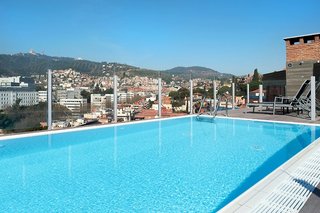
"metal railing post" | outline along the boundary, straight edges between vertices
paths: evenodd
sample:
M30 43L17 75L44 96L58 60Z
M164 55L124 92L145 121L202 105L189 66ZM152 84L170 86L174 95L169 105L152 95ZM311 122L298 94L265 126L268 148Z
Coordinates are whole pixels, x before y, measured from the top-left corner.
M52 128L52 70L50 69L48 69L47 84L47 101L48 109L47 114L48 112L47 117L47 124L48 130L51 130Z
M250 86L251 85L247 84L247 104L250 103Z
M232 83L232 110L236 109L235 108L235 83Z
M159 77L158 80L158 118L161 118L161 114L162 100L162 88L161 81L161 77Z
M114 116L114 122L117 122L117 77L115 73L114 72L114 77L113 82L114 80L113 91L114 106L113 108L114 114L113 118Z
M311 112L310 110L311 116L311 120L314 121L316 120L316 98L315 83L315 76L311 76Z
M214 103L213 101L214 105L214 109L215 111L217 106L215 105L217 105L216 100L216 82L214 79L213 84L213 97L214 101L213 99Z
M259 103L262 103L263 101L263 86L261 83L259 86Z
M190 80L190 115L194 114L193 113L193 82L191 78Z

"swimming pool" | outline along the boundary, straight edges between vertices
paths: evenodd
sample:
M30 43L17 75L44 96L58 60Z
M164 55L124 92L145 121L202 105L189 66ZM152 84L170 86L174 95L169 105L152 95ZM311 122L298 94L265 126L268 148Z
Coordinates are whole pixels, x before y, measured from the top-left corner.
M103 212L110 211L125 212L129 210L138 211L190 211L195 210L203 212L217 211L279 166L320 136L320 128L312 126L220 118L197 120L195 116L174 119L161 120L76 131L12 139L0 140L0 184L1 212L80 212Z

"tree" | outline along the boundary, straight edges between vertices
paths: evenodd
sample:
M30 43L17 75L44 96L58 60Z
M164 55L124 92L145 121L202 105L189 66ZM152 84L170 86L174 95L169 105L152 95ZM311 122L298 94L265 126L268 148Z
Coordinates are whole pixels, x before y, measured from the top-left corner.
M254 70L254 74L253 75L252 82L260 82L260 75L257 68L255 69Z
M113 94L113 88L109 88L104 91L103 90L103 94Z
M218 94L220 95L224 95L227 91L230 95L232 91L230 90L232 90L231 87L225 86L222 87L218 90Z
M237 83L237 77L236 76L232 76L232 83Z
M260 84L262 83L260 79L260 74L258 73L258 69L255 69L254 72L252 80L250 83L250 90L252 91L258 89Z
M38 105L28 106L21 106L16 104L11 107L6 108L0 115L0 129L10 132L14 132L27 131L37 130L41 129L39 122L46 121L47 111L47 107L46 103L39 103ZM61 119L65 120L72 112L65 107L58 104L53 104L53 118L57 119Z
M85 90L82 90L80 94L81 94L81 96L85 99L87 99L87 103L90 103L91 101L91 93Z
M196 93L198 93L204 96L207 96L207 91L206 93L205 89L197 88L195 88L193 92Z
M100 94L101 92L100 88L98 84L97 83L94 89L93 88L93 93L96 94Z
M154 103L154 101L151 101L149 98L146 108L149 109L150 109Z

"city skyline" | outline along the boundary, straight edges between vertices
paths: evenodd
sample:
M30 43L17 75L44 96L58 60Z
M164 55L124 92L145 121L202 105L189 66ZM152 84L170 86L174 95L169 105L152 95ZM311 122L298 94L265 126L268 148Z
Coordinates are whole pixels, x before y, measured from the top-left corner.
M70 1L66 2L58 1L51 3L35 0L26 2L22 1L3 1L0 10L0 23L3 29L0 38L0 52L7 54L26 52L31 49L47 55L75 57L95 61L103 61L123 63L149 69L162 70L168 69L178 66L204 66L225 73L240 75L252 72L254 68L258 68L260 72L264 73L285 68L285 48L284 37L312 33L320 31L316 25L316 8L320 7L320 2L313 0L308 0L302 4L297 1L244 1L223 2L211 1L163 1L159 2L141 1L137 2L127 1L116 2L110 1Z

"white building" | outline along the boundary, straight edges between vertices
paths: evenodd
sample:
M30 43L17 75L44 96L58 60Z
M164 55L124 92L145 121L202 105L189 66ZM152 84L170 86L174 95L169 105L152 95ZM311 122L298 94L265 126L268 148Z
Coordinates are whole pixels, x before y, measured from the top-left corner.
M106 108L110 108L112 103L113 103L113 94L107 94L103 95L99 94L91 94L90 100L91 104L91 110L94 111L101 110L105 110Z
M22 81L26 80L26 79L20 76L13 76L11 77L6 77L0 78L0 87L4 87L11 88L9 87L16 88L26 88L30 85L27 83Z
M39 102L46 102L47 100L47 91L38 91L38 98Z
M61 100L62 99L80 99L82 98L80 89L76 88L69 88L67 89L59 89L55 91L55 96L57 101Z
M117 115L118 119L122 118L124 122L131 121L134 111L134 110L129 107L125 107L123 108L118 108L117 111Z
M39 103L38 98L38 92L34 91L25 91L3 90L1 91L0 92L0 109L4 109L15 104L17 100L20 100L19 106L28 106L35 105Z
M85 99L60 99L59 104L64 106L67 107L70 111L75 112L80 112L81 110L86 108L87 106L87 100Z
M58 101L62 99L67 99L67 94L66 90L62 89L59 89L55 91L55 99Z

